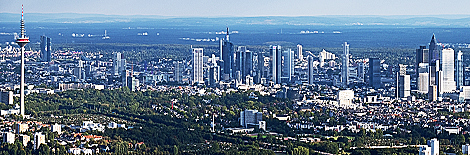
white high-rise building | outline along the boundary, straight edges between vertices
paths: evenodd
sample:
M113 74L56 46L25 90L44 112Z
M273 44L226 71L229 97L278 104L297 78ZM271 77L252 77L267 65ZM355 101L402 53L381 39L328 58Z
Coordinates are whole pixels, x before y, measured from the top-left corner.
M461 98L463 100L469 100L470 98L470 86L462 86L461 89L461 93L460 91L459 98Z
M343 86L343 87L347 87L349 84L349 44L346 42L344 42L343 47L343 57L342 61L341 78L341 82Z
M470 155L470 145L468 144L464 145L462 145L462 154L465 155Z
M326 64L325 60L332 60L336 59L336 55L332 53L328 52L324 49L319 53L320 68L321 67L322 67Z
M441 53L441 59L440 61L442 65L441 72L442 70L442 83L440 80L439 83L440 85L438 86L440 90L439 92L442 94L442 93L449 92L456 90L456 83L454 77L454 50L450 48L446 48L448 49L443 49Z
M57 124L51 126L51 130L52 132L56 132L60 135L62 133L61 129L61 125Z
M203 48L192 48L193 56L193 84L196 83L204 83L203 74Z
M14 134L10 132L5 132L3 135L3 143L6 143L13 144L15 140L15 134Z
M281 82L281 77L282 59L281 46L277 45L278 46L272 46L270 47L271 53L271 70L272 80L274 84L280 84Z
M302 53L303 49L302 45L298 44L297 47L297 53L299 61L302 61L303 59L303 54Z
M410 83L411 85L410 79L410 75L406 75L406 69L407 65L399 64L399 68L400 68L399 72L397 74L397 85L396 92L397 98L405 98L411 95L411 90Z
M354 95L354 91L352 90L339 90L337 94L337 98L338 104L339 107L348 108L355 108L355 105L353 105Z
M428 93L429 85L429 73L419 73L418 82L417 80L418 84L418 92L423 93Z
M419 147L419 155L439 155L439 141L435 138L427 141L427 146L425 146Z
M118 76L120 74L121 58L121 54L120 52L116 52L115 54L114 52L113 63L113 72L115 76Z
M438 140L435 138L432 139L428 141L428 146L432 147L431 148L431 155L439 155L439 140Z
M19 141L24 145L22 146L27 146L28 142L30 142L30 136L26 135L19 135Z
M33 143L34 147L32 148L36 149L40 149L39 148L41 144L46 144L45 141L45 135L39 132L36 132L34 135L34 145Z

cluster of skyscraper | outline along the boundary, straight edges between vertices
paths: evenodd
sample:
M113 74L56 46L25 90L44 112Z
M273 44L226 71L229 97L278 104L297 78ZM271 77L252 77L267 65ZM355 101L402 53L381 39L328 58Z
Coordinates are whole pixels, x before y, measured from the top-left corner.
M229 30L227 27L227 33L224 39L220 40L220 59L217 59L214 55L208 58L209 64L207 67L208 79L204 80L204 56L202 48L192 48L193 58L193 72L192 83L205 84L209 86L215 86L218 82L231 83L233 79L235 85L243 84L250 85L254 83L263 84L270 80L275 84L287 83L291 83L294 70L294 52L290 49L282 51L282 47L278 45L270 46L269 54L264 52L255 53L247 49L247 46L238 46L236 50L233 43L229 39ZM297 44L298 52L298 57L302 59L302 46ZM257 65L255 65L254 61L258 61ZM268 62L264 60L268 58Z
M119 52L115 52L113 58L113 75L116 77L121 77L122 86L124 87L128 87L131 91L135 91L137 86L139 85L139 80L134 77L133 75L133 71L131 71L127 70L127 63L126 59L122 59L122 54Z
M345 41L342 46L343 46L342 62L341 67L341 75L339 80L341 87L345 88L349 88L350 83L354 82L355 81L349 78L354 76L358 83L359 82L365 82L364 77L365 79L365 67L364 62L358 62L356 67L355 68L351 68L350 61L349 44ZM369 79L368 80L369 86L376 89L381 87L381 63L380 59L376 58L369 58L369 72L368 70L369 76L368 74ZM320 53L320 57L326 57L330 59L327 52L323 51ZM320 66L324 65L323 58L320 58Z
M455 91L460 89L463 85L463 54L460 50L457 54L457 58L455 58L455 53L453 49L449 48L444 48L441 46L439 46L434 35L433 35L428 49L424 46L422 46L416 50L417 55L416 58L416 72L418 91L422 93L428 93L429 101L435 101L445 93L451 93Z

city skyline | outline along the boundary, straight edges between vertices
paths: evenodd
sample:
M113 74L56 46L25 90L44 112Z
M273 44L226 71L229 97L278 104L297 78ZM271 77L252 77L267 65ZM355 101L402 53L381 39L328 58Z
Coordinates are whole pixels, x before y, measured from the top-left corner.
M243 0L236 3L221 3L215 0L195 1L182 0L174 1L154 1L142 0L137 2L133 1L112 1L108 0L100 1L92 1L88 0L67 2L54 0L48 1L37 1L27 0L23 1L14 1L8 2L4 1L0 7L1 13L16 13L19 5L24 4L29 13L73 13L94 14L117 15L154 15L165 16L188 17L206 17L235 16L239 17L260 16L311 16L334 15L470 15L470 11L465 7L470 5L470 1L463 1L453 0L445 2L453 5L440 5L441 9L415 9L432 7L432 5L441 3L443 2L435 0L427 1L422 0L414 1L408 1L402 0L377 3L376 1L370 0L348 1L325 1L327 0L311 1L301 0L288 3L280 0L268 1L249 1ZM277 10L269 9L278 6L283 6L283 9ZM55 9L42 9L46 7Z

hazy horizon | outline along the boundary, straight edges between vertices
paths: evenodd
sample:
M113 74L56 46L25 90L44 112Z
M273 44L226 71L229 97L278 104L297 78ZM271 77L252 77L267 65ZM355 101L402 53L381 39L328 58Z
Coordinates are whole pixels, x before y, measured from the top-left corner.
M72 13L89 14L143 16L146 15L170 17L252 17L275 16L297 17L302 16L392 16L437 16L470 15L470 10L466 7L470 6L470 1L449 0L444 3L437 0L421 0L413 1L401 0L391 1L359 0L355 1L325 0L310 1L306 0L290 1L288 2L280 0L263 0L253 1L243 0L231 2L224 2L213 0L192 1L188 0L160 1L143 0L135 1L114 0L92 1L94 0L72 1L62 1L58 0L40 1L33 0L15 1L11 1L1 0L0 10L4 13L21 13L21 5L24 4L25 13Z

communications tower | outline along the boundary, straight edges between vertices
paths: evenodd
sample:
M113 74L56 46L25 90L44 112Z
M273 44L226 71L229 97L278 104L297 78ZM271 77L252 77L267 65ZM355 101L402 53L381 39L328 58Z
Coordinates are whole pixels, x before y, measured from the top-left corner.
M25 97L24 90L25 80L24 75L25 77L24 67L25 69L25 60L24 56L25 54L24 50L25 45L29 43L29 37L26 37L25 34L25 29L23 15L23 5L22 5L21 24L20 29L21 27L21 33L19 37L18 39L17 37L16 43L20 46L21 50L21 74L20 93L20 113L24 118L25 114L24 97Z

